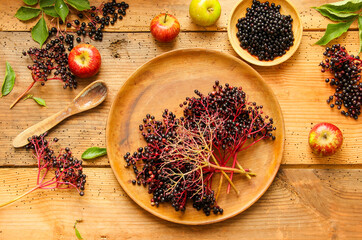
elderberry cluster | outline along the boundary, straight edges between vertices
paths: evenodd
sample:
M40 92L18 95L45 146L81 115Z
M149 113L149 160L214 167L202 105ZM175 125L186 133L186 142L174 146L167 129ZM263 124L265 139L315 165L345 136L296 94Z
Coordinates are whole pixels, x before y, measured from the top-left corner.
M64 89L68 87L71 88L77 88L77 82L74 75L70 72L68 64L68 53L66 53L66 48L64 45L64 40L71 39L72 35L67 35L66 39L62 36L53 40L46 44L46 48L31 48L27 51L23 51L24 56L28 55L33 61L33 65L28 65L28 69L32 72L32 75L34 82L40 82L43 87L48 80L59 80L63 82Z
M327 68L334 76L331 78L326 78L325 81L335 88L335 93L328 98L327 101L331 108L337 108L344 116L353 118L357 120L361 113L362 95L362 91L361 72L362 62L359 56L349 55L345 47L336 44L329 48L328 46L325 50L324 55L326 59L320 63L323 73ZM345 110L341 110L343 105Z
M166 164L163 168L159 167L165 162L160 157L163 151L165 151L166 143L175 139L176 135L176 129L180 122L173 113L165 109L163 115L163 121L157 121L154 116L147 114L143 120L143 124L139 125L139 130L142 131L142 135L147 143L147 146L138 148L134 154L126 153L124 157L126 163L126 167L132 166L136 179L131 183L141 185L148 187L148 193L153 195L151 201L151 205L158 207L160 203L169 202L176 211L185 211L187 199L193 200L193 207L198 210L202 209L207 216L210 215L211 210L214 214L223 213L223 209L216 205L214 192L209 190L205 185L201 186L204 191L196 192L199 186L185 186L185 183L191 182L200 177L200 171L195 171L191 174L185 175L183 181L179 181L180 176L172 175L168 172L179 171L186 173L192 171L194 167L194 164L182 163L181 169L179 164ZM170 192L170 188L176 181L178 183ZM140 169L136 165L141 163L144 166Z
M45 169L54 171L55 175L53 179L53 183L55 186L55 188L62 188L62 186L75 187L79 192L80 196L84 195L83 191L85 187L86 180L86 176L83 172L82 161L77 159L72 156L72 153L68 147L58 154L55 154L54 150L52 150L51 145L45 138L47 136L47 132L41 135L28 138L29 143L24 147L27 149L32 149L36 154L39 157L38 162L39 171ZM55 137L52 142L56 142L59 140Z
M275 139L273 133L276 129L273 125L273 119L263 115L263 106L246 101L246 94L241 88L233 87L228 84L223 87L217 80L213 86L214 91L205 96L195 89L196 97L188 98L179 106L183 108L183 116L179 118L167 109L163 112L161 121L156 120L154 116L147 114L139 128L147 145L139 148L132 154L128 152L124 155L125 167L132 167L136 177L131 183L148 187L148 193L153 195L151 205L159 206L160 203L169 202L176 211L185 211L187 200L192 200L194 209L201 210L208 216L212 212L216 214L222 214L224 210L217 205L214 193L210 186L209 182L215 172L213 168L203 169L204 158L198 158L205 147L198 146L207 140L206 146L212 146L225 153L230 152L237 154L248 140L252 141L248 147L262 139ZM195 160L182 161L182 157L196 149ZM223 161L224 167L230 158L226 157ZM191 147L192 143L194 148L184 150L184 146ZM180 149L180 142L186 143ZM180 136L184 133L191 133L187 135ZM182 133L179 129L186 129Z
M123 2L117 3L116 0L112 0L111 2L104 3L97 8L96 6L91 6L91 9L85 12L77 14L78 19L66 23L67 28L71 30L74 29L76 33L77 37L75 39L78 43L82 41L82 37L89 36L93 40L103 41L103 32L106 26L113 25L118 21L116 20L122 20L126 14L126 10L130 7L127 3ZM58 31L54 26L49 32L50 35L58 34ZM73 42L72 41L69 52L73 48L72 46ZM71 40L73 40L74 36L73 37Z
M292 30L292 22L293 20L290 15L286 16L281 14L280 11L281 6L274 3L269 4L269 1L262 3L256 0L253 0L251 8L247 8L247 12L245 17L238 19L238 23L236 25L238 31L236 35L240 42L240 46L248 51L252 55L256 56L260 60L270 61L279 56L285 55L292 45L293 47L294 38Z
M180 106L185 106L184 113L185 121L189 122L190 126L195 126L195 122L200 121L200 118L206 114L215 116L226 121L222 128L216 129L216 140L214 144L219 146L223 149L233 146L236 137L241 134L242 138L245 132L251 131L247 134L247 138L253 138L262 137L275 139L275 136L271 133L277 128L273 126L273 118L269 118L267 114L264 118L262 114L263 105L257 105L256 102L252 102L248 103L246 99L246 94L242 89L242 87L233 87L226 83L224 87L218 83L220 82L215 80L214 91L205 96L196 89L195 93L198 97L187 98Z

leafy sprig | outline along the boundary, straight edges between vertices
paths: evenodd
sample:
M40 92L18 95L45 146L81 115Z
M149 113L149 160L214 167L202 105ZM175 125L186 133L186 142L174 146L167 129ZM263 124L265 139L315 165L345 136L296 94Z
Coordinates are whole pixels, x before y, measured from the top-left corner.
M6 71L5 76L1 89L1 97L4 96L8 95L12 90L14 86L15 82L16 75L10 64L7 61L6 64Z
M90 148L89 148L81 155L82 159L86 160L93 159L98 157L103 156L107 154L107 152L106 148L92 147Z
M46 101L41 98L37 97L35 97L31 94L28 95L28 96L24 98L24 101L28 99L32 99L38 104L41 106L47 107L45 102Z
M90 5L89 0L23 0L24 3L31 6L39 3L39 8L36 8L27 6L23 6L18 9L15 15L18 19L22 21L26 21L37 17L41 14L41 17L31 31L33 40L40 44L40 48L49 36L48 28L44 18L44 14L54 18L61 18L64 23L69 13L69 6L79 11L82 11L90 9Z
M82 240L83 239L81 235L76 226L77 226L77 224L82 222L84 220L79 219L81 220L76 220L74 224L75 234L77 238L77 239Z
M327 28L324 35L320 40L315 43L321 45L325 45L334 39L339 37L348 30L351 25L354 21L358 20L359 33L360 45L360 53L362 50L362 16L360 11L362 8L362 0L346 0L338 2L323 5L318 7L311 7L316 10L324 16L331 20L340 23L332 24L328 24Z

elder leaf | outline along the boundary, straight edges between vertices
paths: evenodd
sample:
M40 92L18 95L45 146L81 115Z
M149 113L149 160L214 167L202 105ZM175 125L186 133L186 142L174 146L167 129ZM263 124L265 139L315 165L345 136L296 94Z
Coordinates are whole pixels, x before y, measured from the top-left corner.
M15 15L15 17L19 19L19 20L26 21L36 17L40 14L41 10L39 9L34 8L25 6L21 6L17 11Z
M44 7L43 9L45 14L50 16L53 17L59 17L59 16L56 11L54 6L50 6L48 7Z
M358 15L359 14L349 13L339 12L332 9L327 8L329 7L324 7L323 6L319 7L311 7L316 10L324 16L332 20L333 21L346 21L351 20L357 17Z
M90 4L88 0L67 0L67 3L79 11L87 10L90 9Z
M360 10L362 7L362 1L360 0L346 0L342 1L333 3L327 4L322 5L321 7L324 7L333 10L337 12L354 12Z
M42 106L47 107L44 99L36 97L32 97L33 100L37 103Z
M76 226L78 222L81 222L83 220L76 220L75 224L74 225L75 232L77 239L82 240L83 239L81 235Z
M55 4L55 0L40 0L39 4L40 2L40 7L43 8L47 7L52 6Z
M44 17L42 16L37 23L33 28L31 31L32 38L41 45L40 46L41 48L44 42L45 42L49 35L48 30Z
M347 31L351 24L352 24L353 20L348 22L343 22L335 24L328 24L327 28L323 37L318 41L314 44L321 45L325 45L329 43L332 40L339 37L340 36Z
M90 148L89 148L82 154L81 158L87 160L99 157L107 154L107 152L106 148L92 147Z
M23 0L24 3L28 5L34 5L38 3L38 0Z
M31 94L30 94L28 95L24 98L24 101L28 99L32 99L38 104L41 106L47 107L45 102L46 101L41 98L35 97Z
M16 75L11 66L7 61L6 63L6 71L4 81L2 85L1 94L1 96L5 96L9 94L12 90L14 86L15 80Z
M61 18L63 21L64 23L65 21L65 19L69 13L69 9L67 5L65 4L64 0L56 0L55 3L55 9L57 13Z

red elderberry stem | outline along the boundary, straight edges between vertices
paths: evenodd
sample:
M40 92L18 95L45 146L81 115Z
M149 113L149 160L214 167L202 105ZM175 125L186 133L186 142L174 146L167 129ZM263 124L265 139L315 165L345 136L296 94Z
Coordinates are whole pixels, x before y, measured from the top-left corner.
M25 96L25 94L27 94L34 85L36 81L33 81L23 93L11 104L10 109L11 109L17 104L19 100Z
M16 201L29 194L35 190L41 187L39 186L41 185L38 185L36 186L23 194L7 202L0 205L0 208L4 207Z

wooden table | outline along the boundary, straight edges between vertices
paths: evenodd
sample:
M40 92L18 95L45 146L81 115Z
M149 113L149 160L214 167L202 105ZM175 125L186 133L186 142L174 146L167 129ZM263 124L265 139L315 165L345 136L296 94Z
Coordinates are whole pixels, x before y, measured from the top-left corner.
M359 155L362 148L361 118L357 121L341 116L337 110L331 110L324 101L334 92L323 80L329 74L321 74L318 64L322 59L323 47L312 45L322 36L328 21L310 7L324 4L323 0L293 0L303 22L304 31L301 45L295 55L283 64L273 67L254 67L264 78L278 97L285 118L286 140L281 168L272 185L262 198L246 211L226 221L211 225L191 227L167 222L151 215L129 199L116 180L110 167L107 157L85 162L87 177L85 196L80 198L73 190L39 190L0 211L0 239L76 239L73 224L78 219L84 220L77 227L85 239L293 239L362 239L362 159ZM19 132L61 109L84 87L95 79L106 80L110 89L110 94L105 103L95 109L75 116L63 122L50 133L51 137L58 137L63 146L70 146L76 156L80 156L83 151L91 146L105 146L105 132L107 116L114 96L130 74L142 64L160 54L174 49L200 47L217 50L236 55L228 41L226 30L228 16L236 0L221 0L222 14L216 26L201 28L191 22L188 12L188 0L166 0L162 1L136 0L130 2L130 8L124 20L109 28L102 42L91 42L100 50L103 60L101 71L94 79L80 80L79 88L75 91L63 90L59 83L48 83L45 87L37 86L30 92L46 100L48 107L43 108L30 101L22 101L10 111L8 107L31 81L30 74L26 67L31 61L21 55L22 50L38 45L31 39L29 31L36 21L20 22L13 16L23 1L2 0L0 4L0 77L5 75L5 61L9 61L17 75L15 87L11 94L0 99L0 203L12 199L35 185L36 171L35 161L30 154L23 149L14 149L10 142ZM324 121L334 123L342 129L345 139L341 151L331 157L320 158L312 154L308 146L307 137L312 125ZM154 15L165 11L175 14L181 23L181 32L174 43L157 43L149 32L149 24ZM356 53L359 47L357 25L353 24L349 32L337 40L351 52ZM102 0L90 0L96 6Z

